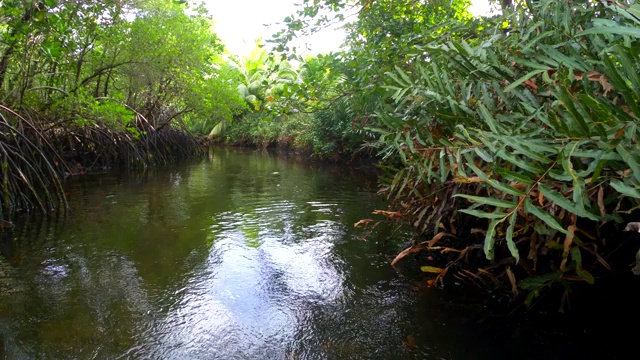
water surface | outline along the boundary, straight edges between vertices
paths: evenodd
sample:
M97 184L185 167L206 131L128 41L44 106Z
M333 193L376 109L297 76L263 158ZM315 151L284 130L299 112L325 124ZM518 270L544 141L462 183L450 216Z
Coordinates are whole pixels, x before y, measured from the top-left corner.
M478 316L478 306L459 306L467 300L457 292L426 288L424 278L393 269L388 263L412 235L384 228L363 240L353 224L386 204L375 193L376 180L372 173L315 165L262 153L219 150L206 159L178 166L141 172L92 175L70 181L67 188L71 211L65 219L31 220L12 240L2 245L4 276L11 279L11 288L0 295L0 353L7 359L401 359L564 358L568 354L617 354L604 348L594 348L589 341L598 337L579 328L504 328Z

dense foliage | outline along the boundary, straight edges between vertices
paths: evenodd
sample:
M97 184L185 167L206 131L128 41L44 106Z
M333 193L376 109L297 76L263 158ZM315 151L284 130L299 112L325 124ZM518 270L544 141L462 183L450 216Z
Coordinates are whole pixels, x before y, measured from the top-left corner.
M190 5L183 1L156 0L94 1L64 0L29 1L25 0L4 0L0 4L0 117L0 162L2 166L2 213L35 208L45 212L63 202L60 180L66 175L116 166L141 166L193 155L200 151L195 139L186 129L208 133L218 121L230 119L246 107L235 88L236 71L223 59L223 47L211 28L211 19L203 7Z
M222 123L211 131L211 137L221 139L230 144L265 148L275 146L298 150L322 159L340 160L360 151L365 141L373 139L373 133L356 124L352 121L356 116L350 111L354 108L350 104L362 100L361 94L355 93L348 97L343 94L345 77L340 70L341 59L337 54L320 55L309 57L294 57L290 60L285 57L269 53L261 47L256 47L250 55L242 59L231 59L234 65L242 75L238 87L239 92L245 100L248 111L230 124Z
M392 219L404 218L431 239L406 249L393 264L409 254L428 250L435 259L421 269L437 275L430 283L441 283L446 274L490 290L508 289L515 298L524 294L528 305L547 287L568 290L573 282L594 283L595 275L611 270L627 271L634 256L621 237L611 238L606 229L622 230L619 224L638 207L640 179L638 133L640 83L639 72L640 5L633 1L618 2L582 1L504 2L502 14L483 19L472 19L466 12L466 2L416 1L307 1L276 39L282 49L303 28L322 26L336 17L316 14L336 10L340 19L350 5L356 7L356 19L348 25L349 35L339 68L345 78L338 93L375 97L375 108L351 107L351 121L364 121L365 128L378 134L376 146L384 160L387 182L383 189L394 201L394 208L376 212ZM372 224L373 220L367 218L357 225Z
M261 46L244 58L225 53L204 7L171 0L47 1L8 0L0 6L0 100L0 151L3 215L17 209L39 208L44 211L64 201L60 175L118 165L137 166L167 161L198 152L194 135L232 144L303 149L322 159L344 160L362 152L379 155L383 190L393 202L391 208L374 213L411 224L430 241L417 242L397 257L394 266L409 254L429 252L421 268L432 275L429 284L444 284L448 276L531 303L544 289L558 289L566 295L572 283L591 282L610 271L627 272L637 246L608 235L636 215L640 198L640 156L637 125L640 112L640 5L634 0L612 2L589 0L500 1L501 13L483 19L468 14L469 0L303 0L297 12L284 19L284 28L269 41L276 51L270 53ZM344 23L347 37L340 52L314 56L300 56L292 43L298 36L317 31L337 22ZM375 226L378 220L364 219L357 226Z

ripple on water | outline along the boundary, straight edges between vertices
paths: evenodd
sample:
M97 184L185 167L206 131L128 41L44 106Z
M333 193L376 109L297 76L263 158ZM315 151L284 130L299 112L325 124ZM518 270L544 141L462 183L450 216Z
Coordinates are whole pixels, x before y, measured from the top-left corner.
M289 221L296 209L293 204L283 201L270 206L256 207L254 215L235 212L224 212L216 215L210 230L215 233L206 264L192 271L194 277L176 293L175 303L170 306L171 310L156 326L155 343L164 343L161 358L173 358L237 354L237 358L255 358L267 349L279 359L286 355L282 345L295 336L301 310L315 304L331 303L342 295L344 279L339 268L332 265L334 241L343 234L342 226L334 222L323 220L312 225L303 227L303 231L295 230L293 221ZM258 246L246 240L254 236Z
M409 320L400 284L388 281L397 277L373 241L356 241L352 223L367 215L379 204L374 194L359 190L353 178L272 161L268 157L222 156L192 167L153 172L112 184L98 182L93 191L80 185L70 197L77 209L67 227L49 238L57 252L34 254L27 245L21 250L23 267L27 269L30 258L39 268L23 273L33 275L24 308L37 308L37 322L28 310L8 309L5 318L18 317L0 336L12 336L15 352L31 352L34 358L96 358L199 359L249 359L390 358L389 354L405 355L402 328Z

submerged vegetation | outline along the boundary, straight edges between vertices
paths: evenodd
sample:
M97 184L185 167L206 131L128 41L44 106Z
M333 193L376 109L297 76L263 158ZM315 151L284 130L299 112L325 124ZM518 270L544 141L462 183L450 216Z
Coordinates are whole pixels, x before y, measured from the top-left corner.
M200 151L198 138L230 144L263 147L277 146L304 151L320 159L343 160L362 154L376 154L382 171L381 190L391 201L391 208L374 212L379 219L364 219L356 225L371 228L386 218L411 224L426 241L417 241L394 260L394 266L415 253L432 286L445 284L450 277L531 305L544 290L555 289L566 299L573 283L592 283L605 274L630 272L638 245L630 236L616 236L637 213L640 197L640 162L638 118L640 111L640 4L635 1L501 1L494 16L479 18L470 16L468 0L303 0L298 12L284 19L283 29L269 40L274 52L259 47L245 59L225 53L204 7L181 1L148 0L110 1L36 1L15 0L1 2L0 53L0 148L3 217L17 210L39 209L45 212L65 204L61 180L68 175L116 166L142 166L194 155ZM337 22L343 22L347 36L341 52L312 56L298 55L292 40Z

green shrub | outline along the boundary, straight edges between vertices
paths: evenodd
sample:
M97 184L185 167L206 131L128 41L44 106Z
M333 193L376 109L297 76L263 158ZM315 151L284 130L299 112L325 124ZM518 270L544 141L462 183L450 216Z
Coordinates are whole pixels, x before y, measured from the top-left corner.
M461 214L477 218L475 233L482 232L481 247L495 278L499 278L517 293L518 289L528 294L527 304L544 288L558 283L566 286L575 281L595 282L592 272L607 269L604 238L592 230L607 222L620 222L622 213L633 211L640 205L640 155L638 123L640 112L640 34L639 5L604 5L598 2L561 2L546 0L482 23L485 30L473 38L446 41L441 37L423 44L409 64L388 73L389 85L395 105L379 113L379 132L384 155L400 158L402 166L390 172L389 194L406 206L398 208L422 231L457 233ZM459 264L476 246L475 236L467 234L469 240L457 243L462 255L447 265ZM455 31L463 34L470 24L462 24Z

